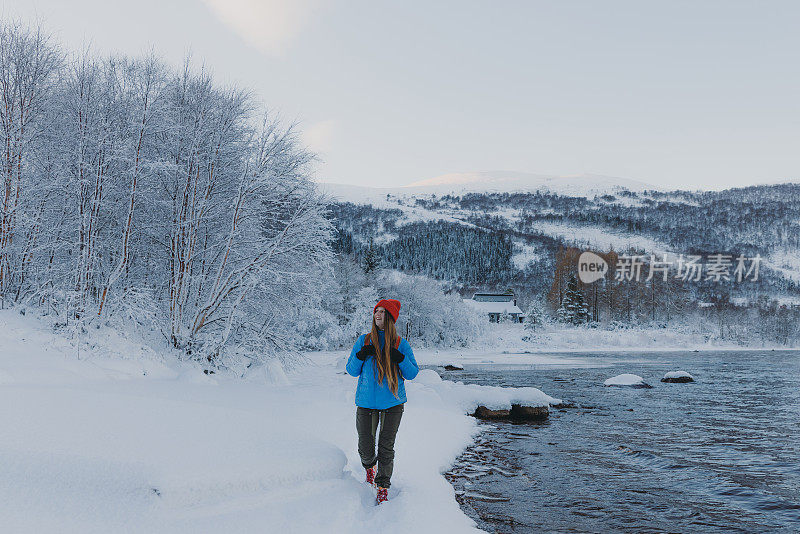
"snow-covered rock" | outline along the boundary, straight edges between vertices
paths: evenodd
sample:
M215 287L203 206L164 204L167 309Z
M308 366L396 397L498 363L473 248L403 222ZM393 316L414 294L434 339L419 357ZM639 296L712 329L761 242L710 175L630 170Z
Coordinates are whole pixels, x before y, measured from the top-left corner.
M473 414L480 406L490 410L512 410L513 405L528 407L546 408L562 401L546 394L537 388L529 387L516 388L506 387L487 386L442 380L438 373L431 369L423 369L413 381L406 383L407 391L414 393L417 388L423 389L422 394L433 392L446 404L456 407L463 414Z
M661 382L672 383L680 383L695 382L694 377L686 371L672 371L665 374L665 375L661 380Z
M440 376L435 370L431 369L421 369L416 377L413 382L415 384L421 384L429 386L436 387L442 382L442 378Z
M653 387L646 383L642 377L634 374L625 373L610 378L604 381L604 386L619 387L645 388L649 388Z

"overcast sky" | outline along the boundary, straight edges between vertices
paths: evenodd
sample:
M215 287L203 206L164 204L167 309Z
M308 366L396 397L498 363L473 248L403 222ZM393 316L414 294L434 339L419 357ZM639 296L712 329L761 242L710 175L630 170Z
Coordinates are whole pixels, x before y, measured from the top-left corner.
M590 173L631 178L666 187L719 188L777 181L800 181L800 1L675 0L653 1L492 1L158 0L117 1L109 0L1 0L4 17L39 18L61 43L74 50L90 41L98 52L142 53L152 47L168 61L178 65L187 50L213 70L221 83L236 83L250 88L288 121L299 120L305 142L323 157L315 178L321 181L392 187L452 172L504 170L560 175Z

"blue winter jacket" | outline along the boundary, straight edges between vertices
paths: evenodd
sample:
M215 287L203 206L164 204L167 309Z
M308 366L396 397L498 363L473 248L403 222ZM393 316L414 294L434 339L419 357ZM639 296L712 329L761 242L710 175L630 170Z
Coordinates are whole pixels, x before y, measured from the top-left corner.
M412 380L418 374L419 368L411 348L406 339L402 337L398 350L406 356L399 364L398 389L396 398L392 393L388 385L387 377L383 377L382 383L377 384L377 372L374 356L369 356L366 360L362 361L357 358L356 354L364 345L367 334L362 334L354 345L346 366L346 370L350 375L358 377L358 382L355 400L356 405L363 408L378 409L382 410L407 402L404 384L404 379ZM382 351L384 344L384 332L379 330L379 338Z

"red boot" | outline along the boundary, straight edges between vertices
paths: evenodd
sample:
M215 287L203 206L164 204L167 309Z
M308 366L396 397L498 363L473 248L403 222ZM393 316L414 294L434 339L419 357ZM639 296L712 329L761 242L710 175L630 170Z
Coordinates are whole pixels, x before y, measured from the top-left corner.
M388 489L378 487L377 492L376 500L377 504L379 504L388 500Z
M371 468L367 469L366 470L366 482L372 486L374 487L375 485L376 466L372 466Z

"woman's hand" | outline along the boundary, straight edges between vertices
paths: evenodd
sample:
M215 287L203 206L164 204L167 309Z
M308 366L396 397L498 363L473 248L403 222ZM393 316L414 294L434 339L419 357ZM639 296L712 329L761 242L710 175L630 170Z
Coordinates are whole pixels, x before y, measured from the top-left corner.
M394 363L398 364L404 360L405 356L405 355L396 348L392 347L390 353L390 358L392 363Z
M364 361L370 356L375 356L375 350L373 344L368 345L364 345L356 354L356 356L359 360Z

